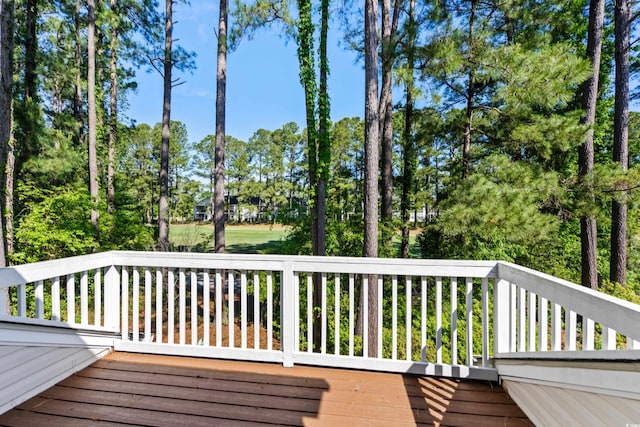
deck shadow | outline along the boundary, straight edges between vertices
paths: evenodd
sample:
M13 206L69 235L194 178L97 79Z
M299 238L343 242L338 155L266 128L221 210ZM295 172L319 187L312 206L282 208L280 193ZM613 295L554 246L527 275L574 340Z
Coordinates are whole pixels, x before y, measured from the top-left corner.
M425 424L433 424L445 426L500 426L529 427L533 425L522 411L509 397L501 386L494 382L487 381L467 380L411 375L407 374L403 378L408 397L410 401L416 425Z

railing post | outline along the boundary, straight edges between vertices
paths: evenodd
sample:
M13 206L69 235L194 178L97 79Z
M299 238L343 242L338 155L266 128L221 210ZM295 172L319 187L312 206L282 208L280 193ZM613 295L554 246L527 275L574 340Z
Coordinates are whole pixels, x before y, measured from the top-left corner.
M104 300L105 308L104 312L105 322L105 327L120 331L120 276L117 267L112 265L106 268L104 281L105 287L105 292Z
M494 294L494 357L502 353L508 353L510 350L510 312L510 283L498 276L496 278Z
M281 298L281 350L283 353L283 367L293 367L294 338L296 325L295 322L295 312L294 308L296 303L296 297L294 293L294 285L293 268L291 262L286 262L283 267L282 275Z

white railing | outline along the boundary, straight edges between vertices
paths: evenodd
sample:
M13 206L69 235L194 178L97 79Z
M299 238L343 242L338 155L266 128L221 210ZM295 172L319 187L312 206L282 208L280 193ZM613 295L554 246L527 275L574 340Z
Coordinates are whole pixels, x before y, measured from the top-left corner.
M9 288L13 303L8 308L0 297L0 316L0 320L120 332L115 349L135 351L280 362L287 366L302 364L407 372L448 376L497 379L491 358L616 358L637 359L640 336L640 307L513 264L498 262L311 257L124 252L112 252L0 269L0 288ZM369 282L373 280L377 291L376 304L369 304Z
M494 357L511 358L558 358L581 359L640 359L640 306L542 273L509 263L499 262L497 266L497 282L495 292L495 323L496 337Z

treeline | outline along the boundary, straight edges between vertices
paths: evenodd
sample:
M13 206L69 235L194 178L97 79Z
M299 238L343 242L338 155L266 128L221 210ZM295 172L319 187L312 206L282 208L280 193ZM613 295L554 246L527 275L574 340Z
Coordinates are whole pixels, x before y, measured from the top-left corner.
M197 201L208 198L213 215L231 221L242 220L241 207L259 203L256 220L297 223L286 245L289 252L338 255L409 256L409 230L420 227L419 245L423 257L501 259L532 267L593 287L612 281L637 287L640 270L638 215L639 116L628 109L638 57L632 39L636 13L631 2L529 0L436 2L409 0L365 1L364 11L350 1L332 9L327 1L301 0L293 10L283 1L239 2L232 7L228 38L219 39L219 87L223 87L221 62L244 35L259 36L259 27L276 25L296 41L307 122L258 131L245 142L224 134L224 115L219 115L216 134L192 143L183 124L170 121L170 90L177 82L170 72L194 67L191 53L171 43L171 0L162 14L154 1L112 0L105 2L3 0L1 14L0 162L2 166L3 249L9 262L20 263L114 248L167 250L167 220L188 220ZM327 28L341 20L346 44L363 55L367 95L363 118L347 118L331 123L327 47ZM128 125L123 112L138 69L156 69L164 80L164 114L159 125ZM226 27L227 1L222 1L220 25ZM224 109L224 93L218 92L217 109ZM224 205L214 199L218 192L226 198ZM216 251L225 248L216 234Z

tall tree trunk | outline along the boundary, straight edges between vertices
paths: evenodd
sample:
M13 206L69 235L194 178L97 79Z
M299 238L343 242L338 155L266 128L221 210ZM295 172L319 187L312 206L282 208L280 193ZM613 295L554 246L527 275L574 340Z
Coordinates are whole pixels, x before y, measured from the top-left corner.
M76 9L74 19L75 38L74 47L76 80L75 82L73 108L75 123L76 121L76 132L74 136L74 143L78 146L82 143L84 135L84 124L82 104L82 87L81 68L82 64L81 43L80 10L80 1L76 0Z
M36 25L38 13L38 0L26 0L25 44L25 62L24 66L25 98L30 99L34 99L36 95L36 62L37 40L37 30Z
M14 19L14 0L2 0L0 4L0 196L4 196L4 174L9 148L13 143L12 139L13 135L12 129L13 123L13 98L12 94L13 74L13 41ZM7 267L3 221L4 216L0 215L0 267ZM9 288L4 288L0 293L6 312L0 314L10 314L11 309Z
M471 9L469 17L468 46L468 61L469 65L467 90L466 99L467 103L465 112L466 118L464 130L463 151L463 158L462 178L464 179L470 175L471 171L471 135L473 123L473 117L475 90L475 66L473 63L473 58L474 54L473 49L474 44L473 39L475 36L475 20L476 0L471 0Z
M381 15L382 19L381 40L382 77L379 106L379 116L380 124L379 135L381 139L380 165L381 175L381 217L382 225L381 242L385 256L391 254L393 241L393 174L392 170L393 162L393 98L392 94L393 76L393 66L395 59L395 38L399 21L400 7L400 0L395 0L392 14L390 0L383 0Z
M583 123L590 127L584 142L579 148L579 174L582 181L587 187L587 198L592 206L595 202L593 187L594 147L593 143L596 108L601 57L603 25L604 19L604 0L591 0L590 5L587 48L587 56L592 66L592 74L582 87L582 107L584 111ZM582 285L594 289L598 289L597 258L597 230L595 216L591 213L585 213L581 218L581 256L582 270L581 279Z
M616 0L615 5L615 68L616 72L615 83L614 134L613 160L618 163L625 172L628 168L628 131L629 109L629 58L631 14L631 0ZM612 201L611 247L610 270L610 281L626 285L627 246L627 206L626 193L619 198Z
M381 243L384 255L389 255L391 250L393 237L392 227L393 213L393 206L392 202L393 190L392 158L393 154L393 136L392 115L393 111L392 96L392 82L393 52L391 28L391 0L381 0L381 61L382 65L381 84L379 107L379 135L381 139L380 147L381 191L381 206L380 213L382 226Z
M117 20L118 19L117 0L111 0L110 7L113 14L112 21L110 49L110 113L109 132L108 155L107 188L107 212L111 214L115 213L115 150L117 142L118 111L117 108L118 84L117 71L117 53L118 43Z
M17 162L18 167L26 162L26 161L33 153L38 151L36 128L37 121L32 118L36 117L38 108L36 100L37 94L36 69L37 43L37 32L38 0L25 0L24 5L25 9L24 48L24 96L22 109L24 110L23 117L19 122L19 124L23 137L18 141L19 145L17 152L19 158Z
M216 253L224 253L225 249L224 193L224 168L225 146L226 83L227 35L228 7L228 0L220 0L219 22L218 35L217 67L216 116L215 164L214 219L214 241Z
M96 232L96 241L99 241L99 214L98 209L99 197L98 178L97 155L97 119L95 89L96 66L95 49L96 45L95 38L95 0L88 0L87 4L88 10L88 24L87 31L88 53L87 57L88 63L87 70L88 112L88 145L89 179L89 189L92 203L91 218L91 222Z
M404 131L402 197L401 202L402 233L401 246L401 258L409 258L409 212L413 208L415 212L415 179L417 158L413 133L413 118L414 60L414 55L416 32L414 17L415 9L415 0L410 0L409 21L408 31L409 35L407 62L408 72L406 84L405 132Z
M15 164L16 160L15 153L15 141L13 135L13 106L11 106L10 118L11 122L11 130L7 146L6 163L5 190L5 210L6 232L6 253L9 257L15 252L14 243L14 194ZM0 227L2 225L0 220Z
M364 198L364 247L363 256L368 257L378 257L378 178L379 154L378 144L379 140L378 91L378 50L377 23L378 9L376 0L365 0L365 132L365 160L364 183L365 187ZM375 356L377 352L377 326L378 320L377 299L377 277L370 275L368 282L368 318L363 320L363 327L368 328L368 356ZM363 302L361 297L360 304L360 317L362 317ZM364 322L368 322L368 327Z
M173 0L166 0L165 5L165 28L164 65L163 76L164 81L163 88L163 104L162 127L159 180L160 182L160 188L158 218L159 232L158 242L160 251L170 251L169 237L168 186L169 160L170 132L171 96L172 84L172 10Z

